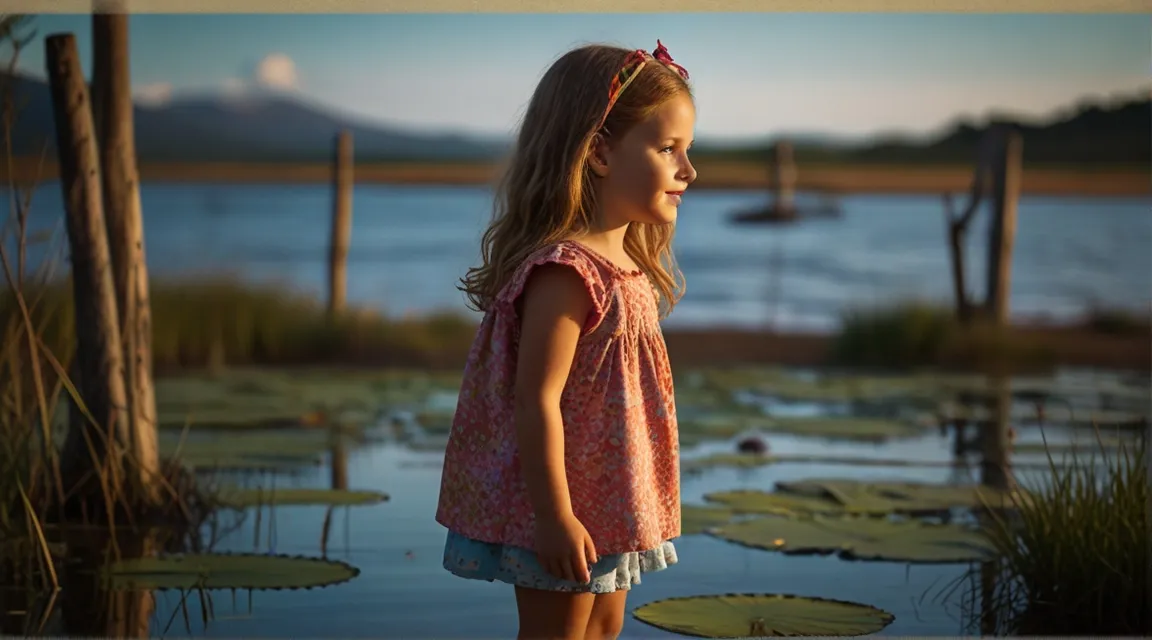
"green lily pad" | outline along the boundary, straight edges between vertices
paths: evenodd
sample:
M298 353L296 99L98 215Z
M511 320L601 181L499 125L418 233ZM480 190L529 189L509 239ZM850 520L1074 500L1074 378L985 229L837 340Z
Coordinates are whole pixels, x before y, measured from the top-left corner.
M416 419L426 433L438 435L447 435L451 430L454 417L454 413L450 412L422 412L416 415Z
M956 508L978 508L988 504L1010 504L1010 496L986 487L976 486L954 486L892 481L865 482L837 479L815 479L809 480L777 483L775 493L756 490L739 490L709 493L704 496L705 501L720 503L740 513L761 514L783 514L865 515L876 516L895 514L924 515Z
M799 513L843 514L849 512L844 505L832 499L780 493L771 493L755 490L734 490L709 493L703 496L705 501L721 504L740 514L774 514L789 515ZM881 511L877 515L887 513L887 511Z
M693 535L705 532L709 528L729 523L735 514L732 510L725 508L690 505L681 505L681 535Z
M782 594L737 594L733 593L672 598L652 602L637 608L632 614L636 619L654 627L682 635L705 638L792 637L816 636L833 637L859 636L878 632L895 620L892 614L871 606L843 601Z
M1107 396L1114 399L1121 400L1147 401L1152 398L1149 393L1148 388L1120 383L1119 381L1103 379L1095 380L1087 379L1079 381L1065 380L1057 380L1049 378L1016 378L1011 382L1012 393L1068 399L1095 396Z
M419 452L443 452L447 448L448 442L448 436L444 435L432 435L405 444L409 450Z
M214 589L290 589L323 587L345 582L358 576L359 570L346 563L325 559L279 555L237 554L218 554L214 553L165 557L129 559L112 564L103 572L112 589L121 590Z
M747 453L718 453L702 457L683 461L681 465L681 471L690 473L706 469L720 467L755 468L771 464L776 461L775 457L770 455Z
M927 513L954 508L975 508L1010 497L1001 491L978 485L951 485L920 483L903 481L862 481L846 479L811 479L799 481L783 481L775 483L777 490L788 494L829 498L846 507L849 512L870 513Z
M183 451L177 460L180 465L192 471L203 471L207 470L224 471L264 471L287 472L306 467L313 467L322 465L321 457L313 456L273 457L250 456L243 454L229 454L225 453L208 455L190 454Z
M217 502L223 506L234 508L245 508L270 505L285 506L317 505L334 506L354 506L376 504L389 500L389 496L379 492L362 490L287 488L271 490L267 489L228 488L220 491L216 498Z
M1042 454L1049 453L1056 455L1067 453L1094 455L1118 453L1121 446L1130 448L1136 445L1135 438L1119 438L1102 435L1098 442L1094 437L1071 442L1036 442L1014 443L1013 448L1014 452L1024 454Z
M171 432L160 432L160 452L162 456L174 458L185 467L196 469L284 469L315 465L330 448L332 436L328 430L286 431L268 430L218 433L211 436L193 433L182 442L179 434Z
M162 428L182 428L187 422L200 429L233 429L286 428L344 424L362 425L384 406L384 393L375 388L375 378L348 372L295 372L256 370L238 370L216 375L189 375L159 379L156 386L158 420Z
M766 516L709 530L711 535L740 545L790 554L838 554L842 559L937 564L982 561L994 557L995 551L990 541L979 532L954 525L928 524L916 520L896 521L872 518L786 517Z
M762 413L757 417L746 415L727 413L714 413L678 421L679 433L691 433L713 438L729 438L747 430L758 428L765 421Z
M950 468L955 463L945 460L927 460L815 455L803 454L762 454L740 453L718 453L685 460L681 463L681 472L694 473L716 468L730 468L749 469L775 464L815 464L899 468L917 467L928 468ZM1028 461L1012 460L1013 467L1018 469L1031 468L1049 469L1049 461Z
M796 435L837 439L868 441L881 441L889 439L922 435L926 430L925 426L906 421L868 418L836 417L771 417L761 428L768 431L787 433Z
M244 454L285 457L316 455L327 451L331 446L331 439L327 431L275 432L266 431L262 433L250 432L221 434L210 437L189 437L181 443L178 434L163 433L160 438L160 450L163 455L186 455L209 456L215 454Z
M1079 409L1071 410L1059 404L1044 407L1042 417L1045 424L1085 427L1098 426L1102 428L1138 428L1147 423L1147 413L1112 410ZM945 402L940 405L938 412L940 419L945 421L962 420L981 422L994 419L994 414L984 406L966 406L952 402ZM1026 406L1014 406L1009 413L1010 420L1018 422L1041 422L1041 414L1037 408Z

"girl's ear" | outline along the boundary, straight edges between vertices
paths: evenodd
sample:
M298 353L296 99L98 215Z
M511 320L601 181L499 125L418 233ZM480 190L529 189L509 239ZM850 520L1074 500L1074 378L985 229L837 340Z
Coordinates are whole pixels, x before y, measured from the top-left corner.
M607 176L609 171L608 161L610 149L608 143L600 133L596 133L593 137L590 147L587 161L594 174L598 177L603 178Z

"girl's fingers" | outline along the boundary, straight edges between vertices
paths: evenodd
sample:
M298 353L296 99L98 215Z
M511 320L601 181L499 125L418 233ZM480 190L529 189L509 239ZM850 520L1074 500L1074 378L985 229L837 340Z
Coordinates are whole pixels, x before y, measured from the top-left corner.
M588 559L589 565L593 565L599 561L598 555L597 555L594 544L590 536L585 537L585 550Z
M590 580L590 571L586 558L582 552L573 555L572 564L573 570L576 580L582 583L588 583Z

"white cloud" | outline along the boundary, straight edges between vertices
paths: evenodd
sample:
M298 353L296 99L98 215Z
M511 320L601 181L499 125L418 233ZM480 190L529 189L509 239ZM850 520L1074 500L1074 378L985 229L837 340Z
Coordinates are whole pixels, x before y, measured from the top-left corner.
M161 106L167 103L172 99L173 87L170 83L164 82L158 82L141 86L135 89L134 93L135 101L143 105L156 107Z
M265 56L256 66L253 80L257 84L266 88L278 90L294 90L300 87L296 66L292 59L283 53L273 53Z

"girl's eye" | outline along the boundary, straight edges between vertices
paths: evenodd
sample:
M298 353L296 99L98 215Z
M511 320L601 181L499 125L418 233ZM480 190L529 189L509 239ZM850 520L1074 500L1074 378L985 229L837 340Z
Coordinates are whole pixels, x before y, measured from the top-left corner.
M675 147L670 146L662 148L660 152L663 153L669 153L673 151Z

